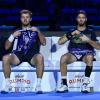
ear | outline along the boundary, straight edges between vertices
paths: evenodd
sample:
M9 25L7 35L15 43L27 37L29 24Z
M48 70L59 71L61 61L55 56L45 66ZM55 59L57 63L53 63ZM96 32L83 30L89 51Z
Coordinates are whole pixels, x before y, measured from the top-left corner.
M77 15L76 20L77 22L78 17Z
M86 21L87 23L87 19L86 17Z
M32 18L30 18L30 21L32 21Z

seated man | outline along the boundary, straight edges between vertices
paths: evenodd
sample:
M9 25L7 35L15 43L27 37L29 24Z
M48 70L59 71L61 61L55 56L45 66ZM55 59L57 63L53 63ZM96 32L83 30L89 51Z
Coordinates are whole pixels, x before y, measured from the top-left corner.
M63 55L62 56L60 60L60 64L61 78L62 80L61 81L62 83L60 88L58 88L57 92L68 92L67 77L66 78L67 70L67 65L77 61L82 61L86 64L85 73L84 81L81 88L81 92L86 92L84 93L90 92L88 86L89 82L90 84L89 79L92 71L93 65L93 61L95 53L94 48L95 46L95 48L99 48L97 43L95 42L97 41L96 36L93 30L93 29L90 28L86 25L87 19L86 13L83 11L79 11L79 12L76 19L77 20L77 24L76 28L72 29L66 34L62 37L60 38L58 42L60 45L65 43L66 41L70 40L69 47L68 45L68 50L69 52ZM92 44L90 43L93 42Z
M40 45L41 45L45 46L46 44L46 40L44 36L36 27L32 27L30 24L30 23L32 20L32 15L31 11L27 10L22 10L20 13L21 17L21 21L22 27L18 30L16 31L12 34L10 36L6 42L5 45L6 50L7 50L12 46L13 42L15 39L16 37L18 40L17 46L16 50L15 50L10 54L4 56L3 59L3 69L6 82L5 90L3 91L2 92L2 93L7 92L9 92L10 83L9 83L11 71L11 65L16 65L14 66L18 65L24 61L25 61L31 64L33 66L34 64L36 68L37 80L36 91L37 93L41 93L42 92L41 87L41 80L43 75L44 67L44 59L42 55L40 53Z

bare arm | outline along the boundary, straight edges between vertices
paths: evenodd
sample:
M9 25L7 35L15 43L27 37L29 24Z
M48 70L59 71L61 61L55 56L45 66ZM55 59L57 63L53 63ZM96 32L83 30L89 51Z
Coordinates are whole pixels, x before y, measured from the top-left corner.
M99 43L95 41L89 40L88 43L93 47L96 49L100 50L100 43Z
M11 48L13 43L14 42L10 42L9 40L6 40L5 45L5 49L7 50Z
M96 49L100 50L100 43L99 43L96 41L94 41L90 39L85 35L84 35L80 37L83 42L87 42L88 43L93 47Z
M68 41L68 38L66 37L66 33L65 35L60 38L59 37L58 44L61 45Z
M70 35L66 35L66 34L63 36L58 40L58 44L61 45L68 41L70 38L76 34L80 34L80 31L76 30L72 32L71 31Z
M46 44L46 40L45 36L41 33L39 29L35 27L30 28L33 30L31 31L37 31L38 33L38 35L41 45L45 46Z
M40 32L38 34L40 41L41 45L45 46L46 44L46 39L44 35Z
M9 36L11 37L8 38L8 40L6 40L5 45L5 49L7 50L11 48L13 44L13 42L15 38L15 37L20 36L21 32L15 31L17 32L15 32Z

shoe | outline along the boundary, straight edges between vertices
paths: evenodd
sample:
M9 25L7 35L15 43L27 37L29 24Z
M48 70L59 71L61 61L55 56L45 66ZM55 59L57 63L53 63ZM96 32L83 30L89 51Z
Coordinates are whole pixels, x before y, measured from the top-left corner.
M64 93L68 92L68 87L69 86L65 85L62 84L60 88L57 89L57 93Z
M88 87L88 83L83 83L81 88L81 92L84 93L90 93L90 88Z
M41 86L39 85L37 85L35 89L37 95L38 94L42 94L43 93L41 89Z
M10 86L5 86L5 88L1 90L1 94L6 94L11 92L12 91L12 87Z
M81 87L81 92L84 93L90 93L90 89L89 85L90 83L90 79L88 77L84 77L84 81Z
M10 84L9 80L6 80L5 82L5 86L1 91L2 94L6 94L12 92L12 88Z

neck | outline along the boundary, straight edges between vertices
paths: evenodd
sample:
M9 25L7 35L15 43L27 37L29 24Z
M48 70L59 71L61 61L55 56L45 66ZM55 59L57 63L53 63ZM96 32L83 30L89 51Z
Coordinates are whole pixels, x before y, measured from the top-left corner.
M32 26L29 24L27 25L22 25L22 28L30 28Z
M84 31L86 29L86 25L81 25L83 26L78 25L77 28L79 31Z

